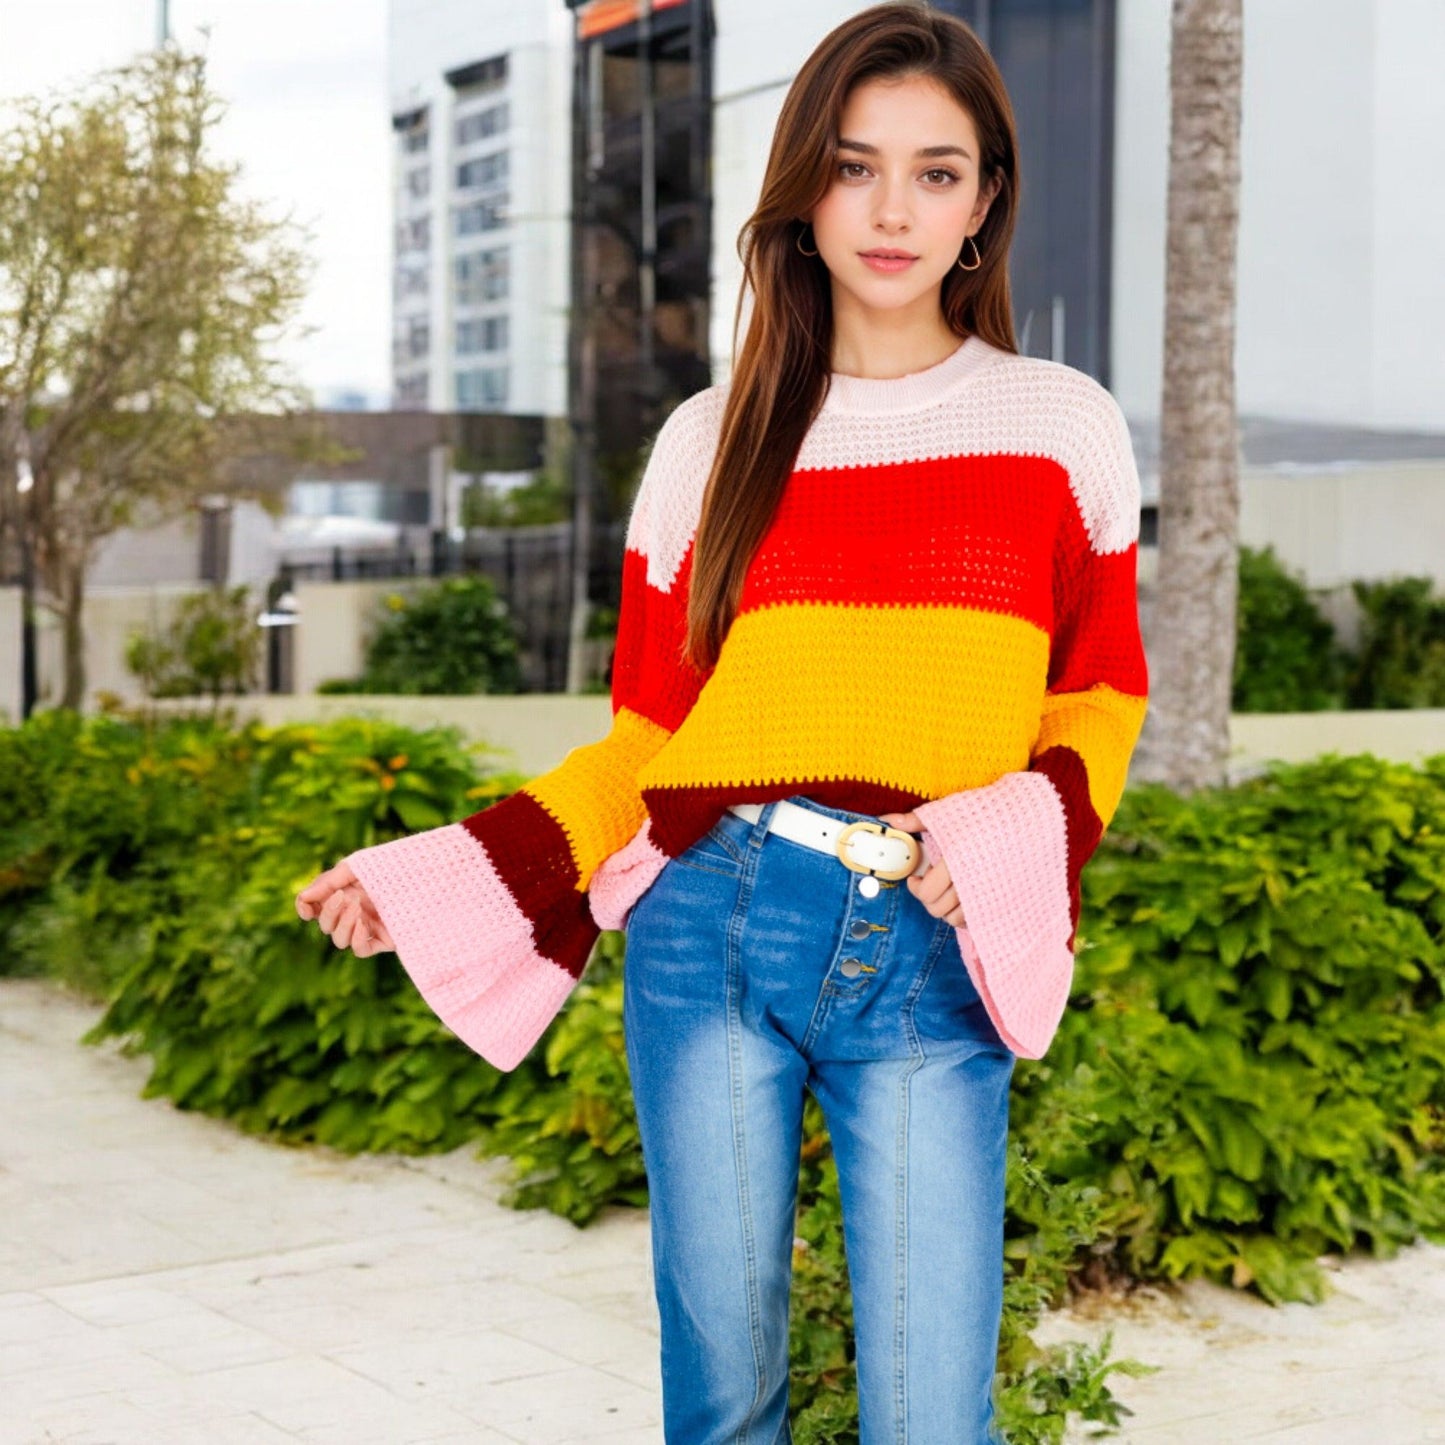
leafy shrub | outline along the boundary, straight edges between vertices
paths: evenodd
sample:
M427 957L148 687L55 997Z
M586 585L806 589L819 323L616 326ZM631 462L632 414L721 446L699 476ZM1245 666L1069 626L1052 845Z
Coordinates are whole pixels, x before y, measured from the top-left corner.
M1429 577L1409 577L1377 582L1354 581L1350 586L1361 611L1360 641L1354 650L1341 648L1332 627L1301 580L1281 563L1272 549L1239 548L1239 592L1232 703L1236 712L1285 712L1340 708L1398 708L1445 707L1445 598L1436 596Z
M468 528L477 527L509 528L566 522L571 516L571 483L564 475L542 468L527 480L502 488L478 475L464 487L461 496L461 525Z
M1013 1093L1005 1228L1006 1292L998 1378L1000 1417L1013 1445L1057 1444L1067 1417L1117 1424L1108 1374L1149 1368L1080 1345L1040 1349L1028 1336L1042 1309L1091 1284L1204 1275L1274 1300L1319 1298L1318 1253L1364 1246L1385 1255L1418 1234L1445 1235L1445 755L1415 769L1362 756L1275 767L1263 778L1181 799L1162 789L1131 789L1085 878L1080 954L1071 1005L1044 1060L1019 1060ZM624 936L606 933L566 1009L519 1069L503 1076L455 1039L418 996L393 953L359 960L295 917L295 890L351 849L466 815L519 781L480 775L453 730L416 731L373 720L229 731L205 721L90 718L44 712L0 737L8 826L0 840L0 922L8 952L95 992L107 1009L88 1039L116 1036L154 1061L145 1090L292 1142L421 1153L474 1142L513 1161L505 1202L549 1208L581 1225L611 1204L642 1204L646 1187L620 1030ZM851 1315L835 1164L820 1112L808 1099L801 1170L791 1347L797 1440L857 1442Z
M1417 769L1372 758L1331 756L1184 800L1160 787L1131 790L1085 877L1081 948L1071 1005L1046 1058L1023 1070L1014 1097L1014 1126L1049 1176L1095 1187L1106 1202L1102 1218L1115 1273L1131 1277L1203 1275L1277 1299L1317 1299L1325 1286L1315 1256L1362 1246L1386 1256L1421 1232L1437 1239L1445 1224L1445 755Z
M1245 546L1239 548L1239 586L1233 678L1232 707L1239 712L1294 712L1340 707L1342 698L1344 659L1337 645L1333 626L1320 611L1304 584L1278 560L1271 546L1260 550Z
M1363 613L1359 648L1353 657L1348 687L1349 706L1364 708L1445 707L1445 598L1434 595L1433 582L1428 577L1410 577L1374 583L1354 582L1351 587Z
M166 627L159 632L134 631L128 639L125 656L127 669L141 680L149 697L209 696L215 699L227 693L245 693L255 688L263 639L256 622L249 588L243 583L233 588L212 588L180 598Z
M393 591L384 597L367 647L363 677L354 681L335 679L323 683L318 692L422 695L464 695L518 692L521 682L518 636L506 605L486 576L471 575L447 578L418 590L411 597Z

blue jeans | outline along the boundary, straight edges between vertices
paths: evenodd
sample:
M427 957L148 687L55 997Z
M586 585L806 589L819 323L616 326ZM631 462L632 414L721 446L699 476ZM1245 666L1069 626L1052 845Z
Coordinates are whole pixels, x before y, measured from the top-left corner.
M901 879L868 898L841 860L765 830L776 804L768 803L756 825L729 813L657 877L626 920L624 1035L649 1185L653 1275L660 1316L664 1426L667 1445L790 1445L788 1319L805 1087L820 1101L837 1163L854 1318L861 1445L982 1445L999 1441L992 1390L1002 1306L1005 1160L1013 1055L994 1029L961 960L952 926L932 916ZM847 821L870 817L794 795L792 802Z

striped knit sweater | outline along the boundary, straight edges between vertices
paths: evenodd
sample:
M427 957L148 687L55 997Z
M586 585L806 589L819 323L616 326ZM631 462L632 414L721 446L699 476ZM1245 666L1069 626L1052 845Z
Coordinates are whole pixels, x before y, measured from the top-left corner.
M472 1049L503 1071L522 1061L578 983L601 928L619 928L664 866L710 828L729 802L806 795L827 805L873 813L916 810L926 860L946 863L965 916L957 949L1002 1040L1020 1057L1042 1057L1064 1012L1072 979L1080 873L1116 808L1146 709L1146 669L1136 613L1139 483L1124 417L1110 393L1085 373L1060 363L1014 355L972 335L944 362L899 379L834 376L746 578L739 609L714 668L703 674L680 663L693 539L721 422L726 386L712 386L677 406L658 431L628 523L609 731L512 795L461 821L353 852L348 859L388 929L402 964L433 1010Z

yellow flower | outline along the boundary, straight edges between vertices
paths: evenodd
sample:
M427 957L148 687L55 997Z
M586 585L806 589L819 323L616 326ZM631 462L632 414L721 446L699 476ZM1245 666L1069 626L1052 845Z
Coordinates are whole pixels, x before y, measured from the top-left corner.
M388 765L392 771L399 771L407 765L408 759L408 755L403 753L397 755L391 759Z

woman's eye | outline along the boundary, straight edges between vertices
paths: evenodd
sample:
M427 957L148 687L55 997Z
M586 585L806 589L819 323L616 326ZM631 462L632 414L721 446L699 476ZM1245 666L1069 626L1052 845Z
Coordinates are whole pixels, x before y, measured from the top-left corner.
M958 180L957 174L946 168L940 167L931 169L923 174L927 177L934 177L937 184L950 184ZM843 162L838 165L839 174L854 179L852 173L856 171L866 171L867 167L863 163L853 162Z

